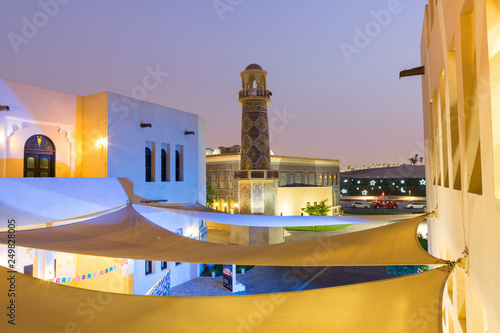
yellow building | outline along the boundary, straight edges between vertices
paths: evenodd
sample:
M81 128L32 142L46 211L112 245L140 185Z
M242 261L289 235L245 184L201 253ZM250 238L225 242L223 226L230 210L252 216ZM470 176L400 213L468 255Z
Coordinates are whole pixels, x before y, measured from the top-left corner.
M60 221L106 212L130 203L136 204L143 215L165 228L185 236L203 238L205 225L197 219L175 218L140 204L159 200L171 203L205 202L205 127L203 119L196 115L109 92L81 96L0 78L0 221L14 220L17 228L49 227ZM66 284L91 289L140 294L145 294L167 271L171 271L172 285L183 283L199 275L201 266L196 264L104 258L27 248L18 249L15 270L43 279L64 279ZM0 245L0 265L7 266L8 252L5 245Z
M500 2L496 0L457 0L451 1L433 0L426 6L421 45L421 59L426 71L423 77L423 103L426 150L427 202L429 209L437 209L439 216L431 218L429 225L430 249L435 256L452 260L467 256L466 267L455 269L448 282L443 302L443 323L445 332L500 332L500 270L498 257L500 250L500 120Z

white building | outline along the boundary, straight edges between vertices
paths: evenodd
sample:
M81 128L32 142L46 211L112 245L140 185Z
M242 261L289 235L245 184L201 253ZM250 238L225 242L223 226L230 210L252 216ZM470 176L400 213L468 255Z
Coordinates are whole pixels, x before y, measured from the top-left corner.
M0 229L8 228L4 222L15 218L17 229L40 224L51 227L52 222L96 213L132 202L139 205L143 201L166 200L170 203L205 202L205 122L196 115L109 92L86 96L79 96L0 78L0 167ZM144 294L170 269L173 286L200 275L200 265L154 262L150 265L141 260L125 262L120 259L101 258L18 248L16 270L44 279L98 272L108 267L120 266L120 270L92 280L74 281L69 284L93 289L110 290L111 278L115 280L113 291ZM199 237L205 228L203 221L168 215L144 206L135 206L139 211L152 221L174 232L182 232L184 236ZM0 249L0 264L6 265L7 249Z

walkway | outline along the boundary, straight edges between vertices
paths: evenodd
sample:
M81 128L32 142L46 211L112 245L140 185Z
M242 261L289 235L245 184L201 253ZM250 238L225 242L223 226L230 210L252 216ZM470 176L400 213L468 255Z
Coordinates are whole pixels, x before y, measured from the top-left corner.
M258 266L242 274L237 274L237 281L246 285L246 291L232 294L222 287L222 276L214 278L208 277L200 277L172 288L170 294L172 296L221 296L258 294L276 292L281 292L312 289L344 285L391 278L381 266L353 267L290 267ZM352 225L340 230L319 232L305 231L285 231L285 242L304 240L357 231L380 226L416 216L415 215L398 215L396 221L392 215L373 216L375 222ZM215 229L208 229L207 241L225 244L229 244L229 232ZM423 222L422 231L426 232L426 226Z

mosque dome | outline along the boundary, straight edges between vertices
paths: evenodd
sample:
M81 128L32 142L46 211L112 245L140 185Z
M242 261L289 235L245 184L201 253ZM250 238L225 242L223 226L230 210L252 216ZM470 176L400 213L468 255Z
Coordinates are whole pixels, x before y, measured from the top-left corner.
M254 63L249 65L248 65L245 70L249 70L254 69L262 70L262 67L259 65Z

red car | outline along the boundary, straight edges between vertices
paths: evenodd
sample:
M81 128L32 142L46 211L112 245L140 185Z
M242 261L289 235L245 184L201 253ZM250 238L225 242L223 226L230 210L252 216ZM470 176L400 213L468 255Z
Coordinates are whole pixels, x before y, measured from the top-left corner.
M372 206L377 209L384 208L389 208L396 209L398 208L398 204L397 203L392 201L393 200L377 200L379 201L372 202Z

